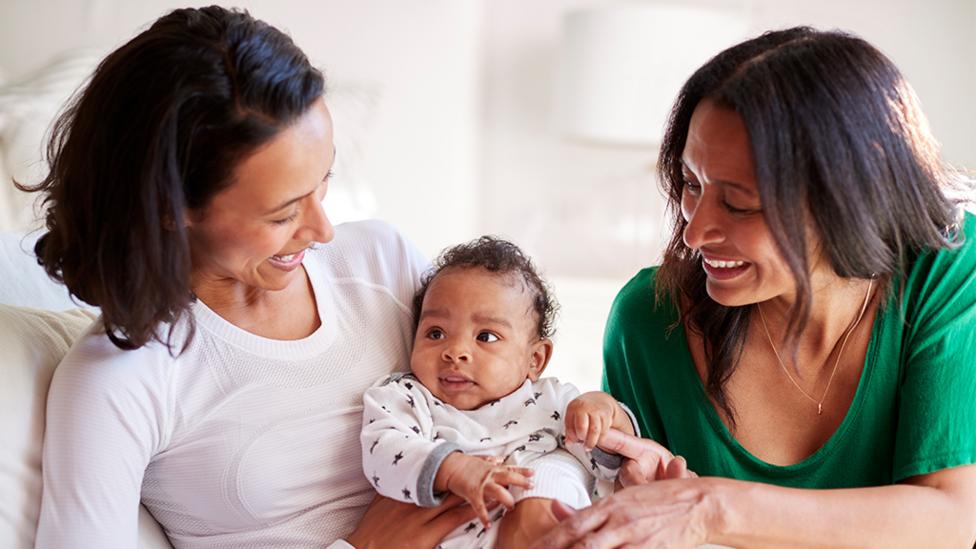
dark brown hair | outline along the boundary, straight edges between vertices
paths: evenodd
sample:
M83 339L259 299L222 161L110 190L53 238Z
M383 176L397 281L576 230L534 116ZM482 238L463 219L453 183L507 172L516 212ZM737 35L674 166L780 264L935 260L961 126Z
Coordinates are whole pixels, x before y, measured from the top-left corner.
M39 262L51 277L64 283L73 295L101 309L105 330L114 344L123 349L136 349L155 339L173 348L173 326L182 318L188 319L192 338L193 320L187 312L193 300L190 285L191 261L187 235L182 222L188 210L204 208L214 195L230 184L237 163L303 114L324 91L324 78L286 34L244 12L214 6L198 9L176 9L102 60L87 85L56 122L47 150L50 172L39 185L24 190L45 191L46 229L34 248ZM166 335L158 332L165 323L171 325Z
M424 298L431 283L437 275L447 269L468 269L481 268L500 275L513 275L521 279L532 294L532 308L537 318L537 336L541 339L552 337L558 305L547 283L542 279L530 258L525 255L519 247L508 241L490 235L486 235L477 239L445 249L434 262L431 268L423 275L420 287L413 300L414 326L415 333L418 326Z
M878 278L885 284L904 272L911 256L921 250L955 246L952 236L961 211L942 191L952 183L952 175L943 163L912 89L891 61L869 43L848 34L801 27L767 33L724 50L695 72L683 87L670 114L658 167L674 221L674 230L657 278L657 299L670 298L680 311L685 298L684 320L704 338L708 392L734 422L734 415L723 388L732 374L745 340L752 306L726 307L708 297L699 253L686 247L681 237L687 224L679 211L683 189L682 156L693 111L702 100L709 99L740 114L747 129L765 221L796 282L797 298L788 321L787 334L794 347L807 322L812 298L805 231L811 220L832 268L840 277Z

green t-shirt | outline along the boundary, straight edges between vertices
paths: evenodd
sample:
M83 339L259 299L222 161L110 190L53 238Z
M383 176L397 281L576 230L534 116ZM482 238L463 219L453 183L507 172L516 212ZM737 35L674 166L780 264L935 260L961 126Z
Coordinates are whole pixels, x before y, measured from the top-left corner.
M894 294L876 316L858 388L845 418L827 442L807 459L789 466L771 465L753 456L734 439L709 400L689 353L683 325L668 333L678 314L669 300L654 304L655 267L642 270L619 292L610 313L605 335L604 389L633 410L644 433L687 459L689 468L703 476L719 476L794 487L825 488L889 485L904 478L976 462L976 216L967 213L963 224L964 244L956 249L920 254L908 271L903 302Z

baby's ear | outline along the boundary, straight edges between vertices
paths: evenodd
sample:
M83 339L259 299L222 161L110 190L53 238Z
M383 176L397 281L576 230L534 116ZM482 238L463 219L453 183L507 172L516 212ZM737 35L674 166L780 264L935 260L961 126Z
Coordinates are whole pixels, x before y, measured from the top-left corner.
M542 338L533 344L530 357L529 358L530 362L528 374L529 379L533 381L537 381L545 369L552 355L553 349L553 344L551 340L547 338Z

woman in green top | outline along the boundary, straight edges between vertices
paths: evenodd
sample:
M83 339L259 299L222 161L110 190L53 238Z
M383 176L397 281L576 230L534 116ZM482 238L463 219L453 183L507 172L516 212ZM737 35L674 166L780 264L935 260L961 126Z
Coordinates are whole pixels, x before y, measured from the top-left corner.
M698 70L681 90L664 138L659 167L676 223L662 266L641 271L620 292L610 314L605 338L605 389L632 409L649 441L609 435L600 445L632 457L624 477L631 486L578 514L556 505L552 512L564 520L542 546L693 546L703 542L740 546L972 546L976 538L976 241L976 218L949 196L965 182L943 165L912 90L889 60L865 41L845 34L797 28L762 35L724 51Z

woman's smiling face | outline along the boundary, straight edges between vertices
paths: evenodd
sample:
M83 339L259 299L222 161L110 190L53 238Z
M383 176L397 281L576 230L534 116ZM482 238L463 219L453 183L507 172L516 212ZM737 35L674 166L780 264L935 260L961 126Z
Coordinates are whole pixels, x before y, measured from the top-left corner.
M325 243L332 239L334 230L322 207L334 154L331 117L321 98L302 116L239 164L234 171L234 180L228 188L216 195L202 211L192 213L188 222L192 253L195 291L199 292L198 285L243 284L247 289L280 290L296 279L305 250L316 242Z
M784 295L792 297L795 287L792 274L781 255L765 220L756 181L750 142L742 118L735 112L706 99L697 106L692 116L682 158L685 184L682 191L681 212L687 224L683 236L686 246L700 252L707 277L706 289L712 299L725 306L740 306Z

